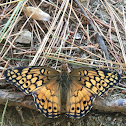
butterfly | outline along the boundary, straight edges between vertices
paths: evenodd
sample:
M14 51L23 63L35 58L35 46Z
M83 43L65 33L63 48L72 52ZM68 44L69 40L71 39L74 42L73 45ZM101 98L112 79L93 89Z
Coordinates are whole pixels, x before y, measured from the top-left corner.
M104 94L108 89L112 87L118 83L120 79L120 74L119 76L118 72L113 72L108 70L92 68L89 67L76 69L69 73L65 70L64 69L61 73L53 69L48 67L38 66L32 66L30 67L20 67L7 69L4 73L4 77L5 76L7 81L13 84L18 87L21 91L27 95L33 94L32 95L34 98L35 105L36 105L38 110L40 110L43 114L49 118L57 118L62 113L66 113L67 116L73 118L80 118L89 112L93 105L93 102L96 96L100 96Z

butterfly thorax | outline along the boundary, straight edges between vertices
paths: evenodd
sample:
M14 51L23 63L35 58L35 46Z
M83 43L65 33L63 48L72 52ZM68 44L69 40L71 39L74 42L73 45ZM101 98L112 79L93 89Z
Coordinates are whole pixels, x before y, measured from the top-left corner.
M66 109L63 107L65 107L67 99L67 95L69 88L70 84L69 86L69 75L66 71L62 71L64 72L61 72L60 80L61 94L61 103L62 107L60 107Z

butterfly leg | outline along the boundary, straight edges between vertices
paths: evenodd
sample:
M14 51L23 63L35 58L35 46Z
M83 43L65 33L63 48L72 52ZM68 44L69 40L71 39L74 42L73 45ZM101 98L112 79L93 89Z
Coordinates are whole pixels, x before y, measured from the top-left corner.
M21 118L21 121L24 122L25 122L25 120L22 113L22 107L18 106L16 106L16 109L19 114Z

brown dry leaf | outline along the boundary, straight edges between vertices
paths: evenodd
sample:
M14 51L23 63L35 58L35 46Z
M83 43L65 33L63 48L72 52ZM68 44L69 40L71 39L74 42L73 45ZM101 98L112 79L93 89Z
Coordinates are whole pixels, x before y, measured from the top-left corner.
M50 20L50 15L44 12L40 8L37 8L37 7L31 7L31 6L24 7L24 12L25 12L25 14L29 17L31 16L31 18L37 20L49 21ZM32 16L31 16L32 15Z

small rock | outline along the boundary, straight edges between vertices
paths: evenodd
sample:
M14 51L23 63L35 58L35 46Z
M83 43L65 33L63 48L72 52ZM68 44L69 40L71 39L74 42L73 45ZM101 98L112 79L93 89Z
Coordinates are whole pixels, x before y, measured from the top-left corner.
M107 117L107 120L110 121L111 121L111 117Z
M32 36L31 32L27 30L23 30L16 40L14 41L17 42L25 44L30 44L31 40L32 40Z
M116 124L112 121L111 124L113 126Z

